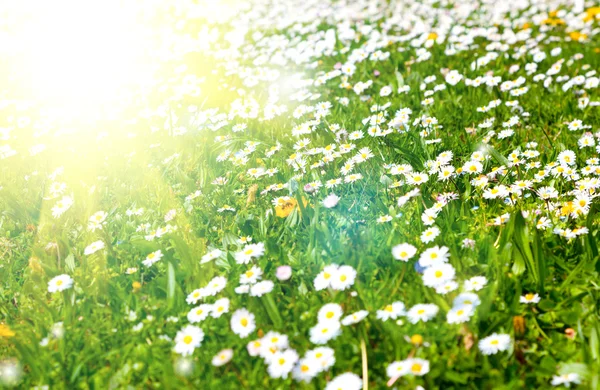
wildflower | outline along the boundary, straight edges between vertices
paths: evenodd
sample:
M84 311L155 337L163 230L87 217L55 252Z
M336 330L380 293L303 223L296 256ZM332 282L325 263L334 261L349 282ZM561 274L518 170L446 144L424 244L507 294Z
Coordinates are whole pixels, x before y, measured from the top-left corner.
M581 383L581 379L578 373L568 373L566 374L553 376L551 382L552 386L558 386L563 385L566 387L570 387L571 384L579 384Z
M427 249L420 255L419 260L419 265L422 267L430 267L434 265L445 263L448 261L450 255L449 252L449 248L445 246L440 247L436 246Z
M247 264L253 258L258 258L262 256L265 252L265 248L263 243L258 243L256 244L249 244L244 247L241 251L236 253L235 256L236 262L239 264Z
M467 322L473 314L473 305L466 304L461 306L453 307L447 314L447 322L450 324L455 324Z
M325 305L319 310L318 315L318 322L336 321L340 321L339 320L343 313L342 308L339 304L334 303L330 303Z
M453 266L447 263L441 263L433 265L425 270L423 274L423 281L426 286L431 287L436 287L449 281L453 279L455 274L455 270Z
M482 276L476 276L478 277L473 277L470 279L464 282L464 289L467 291L478 291L482 289L487 283L487 278L486 278Z
M179 354L183 356L187 356L192 354L196 348L200 347L201 344L204 338L204 333L201 328L193 325L187 325L178 332L175 338L175 344L174 351Z
M216 367L218 367L227 364L233 358L233 354L234 354L232 349L224 349L219 352L213 357L212 361L212 365Z
M389 319L397 319L398 317L406 315L405 306L403 302L398 301L391 304L387 305L381 310L377 310L377 318L383 321L387 321Z
M341 389L346 390L358 390L362 389L363 384L361 378L357 375L353 373L348 372L337 376L330 381L325 388L325 390L337 390Z
M146 258L142 263L144 266L149 267L156 263L156 262L160 261L163 256L161 249L156 251L149 254L148 254Z
M341 320L341 324L345 326L347 326L355 324L361 321L368 316L369 312L365 310L361 310L361 311L356 312L349 315L345 317Z
M255 284L250 287L250 295L259 297L264 295L272 291L274 287L274 283L272 281L268 280L264 280Z
M484 355L489 355L498 353L500 351L504 351L508 350L511 344L511 339L509 335L505 334L501 334L493 333L492 335L480 340L479 343L479 348Z
M213 260L221 256L223 252L222 251L218 249L215 249L208 252L204 255L202 256L200 264L204 264Z
M279 266L276 270L276 276L278 280L282 281L286 281L290 279L292 275L292 268L289 266Z
M520 302L523 303L538 303L540 300L540 298L538 294L529 293L522 296L520 298Z
M60 292L68 289L73 286L73 280L70 276L66 274L62 274L55 277L48 282L48 292L52 293L56 292Z
M418 376L422 376L428 373L430 369L429 361L423 359L415 358L411 358L413 359L408 359L407 364L409 370L408 372L413 375Z
M321 322L317 323L317 325L310 329L310 341L315 344L324 344L331 340L337 338L341 333L341 324L337 321L328 321L326 322Z
M86 247L84 251L84 255L90 255L104 248L105 246L104 242L99 240L99 241L94 242Z
M193 308L188 312L187 316L189 323L197 323L205 320L213 310L213 305L207 304L202 304L197 307Z
M291 349L288 349L284 351L278 351L274 354L268 367L268 371L269 375L273 378L287 378L288 374L291 372L299 357L295 350Z
M10 338L11 337L15 336L15 333L11 330L9 326L4 324L0 324L0 337Z
M426 322L433 318L438 313L439 309L436 305L432 304L416 304L408 311L407 316L410 322L414 324L420 321Z
M322 202L323 206L327 208L331 208L335 207L338 203L340 199L337 195L332 193L333 194L328 195Z
M394 246L392 249L392 254L395 259L404 261L406 262L416 254L417 250L413 245L406 243L405 243Z
M211 307L211 313L210 313L213 318L217 318L221 317L224 313L228 313L229 311L230 302L228 298L223 298L216 300L212 306Z
M347 265L343 265L337 269L331 280L331 288L335 290L345 290L353 285L356 277L356 271L352 267Z
M234 312L231 318L231 328L234 333L238 335L242 338L246 337L255 330L256 326L254 320L255 322L255 316L244 308L240 308Z
M277 199L275 210L276 216L282 218L286 217L297 207L298 203L296 199L291 197L282 197Z

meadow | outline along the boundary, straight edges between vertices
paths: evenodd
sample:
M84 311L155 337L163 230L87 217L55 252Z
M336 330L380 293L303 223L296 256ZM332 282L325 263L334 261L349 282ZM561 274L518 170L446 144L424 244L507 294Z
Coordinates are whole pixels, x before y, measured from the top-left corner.
M387 389L541 389L557 387L600 388L600 202L600 78L600 7L593 1L309 0L127 1L129 8L110 0L92 11L71 0L59 0L41 15L36 5L0 4L0 130L0 386L39 389Z

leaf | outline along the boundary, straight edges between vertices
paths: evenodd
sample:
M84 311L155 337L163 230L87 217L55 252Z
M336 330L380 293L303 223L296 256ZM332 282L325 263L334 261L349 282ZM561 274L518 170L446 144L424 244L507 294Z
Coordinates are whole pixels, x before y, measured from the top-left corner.
M69 254L65 259L65 267L68 272L71 273L74 271L75 267L75 260L73 254Z

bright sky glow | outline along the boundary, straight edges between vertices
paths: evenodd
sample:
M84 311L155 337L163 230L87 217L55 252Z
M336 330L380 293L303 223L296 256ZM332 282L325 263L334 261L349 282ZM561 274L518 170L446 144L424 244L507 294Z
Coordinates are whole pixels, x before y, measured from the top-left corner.
M24 99L32 99L57 115L81 117L99 114L101 108L114 112L123 107L132 97L135 89L150 83L156 64L151 54L156 51L156 40L152 38L156 31L150 22L152 7L133 1L105 0L97 2L70 0L46 1L26 1L11 2L7 15L13 23L4 28L4 39L8 42L9 76Z

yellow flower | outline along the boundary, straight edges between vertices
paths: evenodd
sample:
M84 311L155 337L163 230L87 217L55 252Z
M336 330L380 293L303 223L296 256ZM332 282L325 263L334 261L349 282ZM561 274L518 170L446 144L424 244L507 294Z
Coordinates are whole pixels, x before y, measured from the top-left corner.
M133 291L134 292L136 292L140 290L142 286L140 282L136 281L132 283Z
M573 202L569 202L571 201L564 203L561 209L561 215L564 216L571 214L574 210Z
M4 324L0 324L0 337L4 337L9 338L15 336L15 334L8 326Z
M586 10L586 16L584 17L584 21L586 22L594 19L596 15L600 14L600 7L592 7Z
M279 203L275 208L276 215L281 218L284 218L288 216L294 209L297 205L298 201L294 198L290 198L286 200Z
M418 334L415 334L411 336L410 340L413 345L418 346L422 344L423 342L423 338L422 336Z
M576 31L574 31L569 34L572 40L577 41L583 40L587 39L587 35Z
M427 40L434 40L438 38L438 34L434 32L433 32L428 35Z

